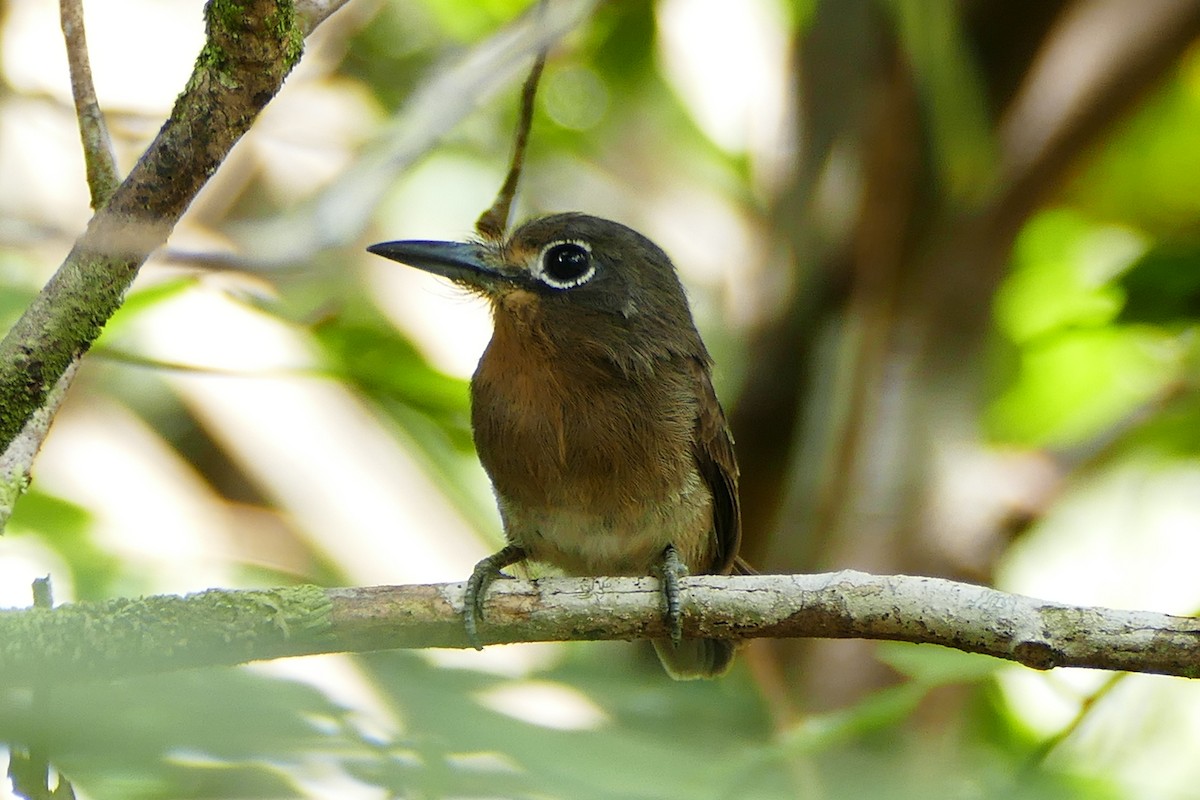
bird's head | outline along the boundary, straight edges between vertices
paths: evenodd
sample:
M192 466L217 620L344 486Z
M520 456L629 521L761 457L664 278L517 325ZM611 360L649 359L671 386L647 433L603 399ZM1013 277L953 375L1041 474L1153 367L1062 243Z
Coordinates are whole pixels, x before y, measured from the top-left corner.
M658 246L631 228L615 222L578 213L566 213L537 218L523 224L507 240L496 242L393 241L370 246L368 251L447 278L491 300L498 326L504 314L528 329L565 346L574 340L588 349L610 352L616 361L636 367L639 363L674 354L706 356L690 314L687 299L670 259Z

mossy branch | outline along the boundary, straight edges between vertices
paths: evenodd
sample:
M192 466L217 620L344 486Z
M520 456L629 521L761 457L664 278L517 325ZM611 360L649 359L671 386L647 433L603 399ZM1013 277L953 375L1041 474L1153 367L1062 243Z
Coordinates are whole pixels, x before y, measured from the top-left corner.
M1038 669L1069 666L1191 677L1200 677L1200 619L1147 612L1064 605L941 579L903 576L877 576L847 571L820 575L701 576L685 579L684 635L726 638L785 637L864 638L936 644L1005 659ZM292 655L432 647L468 647L461 620L463 583L330 589L307 586L261 591L210 591L185 597L169 596L0 612L0 683L102 678L205 665L228 665ZM490 589L481 636L487 644L537 641L643 639L666 635L658 583L654 578L558 578L535 581L501 581Z
M124 294L149 254L162 244L194 197L280 86L301 55L304 36L291 0L211 0L206 7L207 40L188 83L164 126L132 171L97 212L57 272L0 343L0 450L8 448L73 361L87 350L123 300Z

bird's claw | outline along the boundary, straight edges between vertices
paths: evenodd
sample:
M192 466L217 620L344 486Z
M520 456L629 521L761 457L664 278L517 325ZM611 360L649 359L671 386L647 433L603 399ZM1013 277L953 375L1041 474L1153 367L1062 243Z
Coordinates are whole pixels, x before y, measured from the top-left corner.
M666 610L665 616L671 641L677 648L682 640L682 592L679 579L688 575L688 569L680 559L674 546L669 544L664 551L662 561L657 571L661 581Z
M524 559L526 555L522 549L510 544L498 552L478 562L467 582L464 594L463 619L467 641L477 650L482 650L483 646L478 634L478 623L483 617L483 606L487 589L498 578L510 579L513 577L500 571L505 567Z

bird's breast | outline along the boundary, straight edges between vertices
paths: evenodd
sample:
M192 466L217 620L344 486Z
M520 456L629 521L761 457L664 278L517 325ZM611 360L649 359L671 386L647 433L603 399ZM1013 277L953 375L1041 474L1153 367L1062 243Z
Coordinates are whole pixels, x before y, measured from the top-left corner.
M574 574L646 574L668 543L675 543L692 569L702 569L711 527L711 495L697 471L692 445L697 403L684 372L667 363L654 374L633 379L577 353L565 353L522 336L504 335L498 320L496 333L472 380L472 422L478 454L494 485L510 541L523 545L535 560L546 561Z

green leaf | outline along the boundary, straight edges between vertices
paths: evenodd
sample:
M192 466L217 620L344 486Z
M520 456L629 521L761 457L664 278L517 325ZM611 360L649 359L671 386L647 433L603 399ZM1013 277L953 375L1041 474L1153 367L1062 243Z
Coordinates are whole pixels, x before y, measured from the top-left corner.
M1171 326L1193 323L1200 319L1200 242L1170 242L1154 248L1137 261L1120 277L1118 284L1125 294L1125 303L1117 319L1124 323L1141 323Z
M916 708L929 689L914 681L875 691L853 706L829 712L807 716L801 723L785 733L781 738L779 746L781 751L792 754L819 752L895 725L907 718Z
M1131 448L1149 450L1170 458L1193 459L1200 457L1200 396L1194 391L1175 400L1130 433L1125 443Z
M1064 332L1021 350L1016 378L988 408L984 419L990 435L1002 441L1040 445L1049 444L1063 445L1082 441L1102 431L1162 391L1171 380L1180 363L1181 349L1172 336L1146 328L1126 329L1102 327Z
M36 292L27 287L0 284L0 326L6 331L12 326L35 296Z
M462 380L450 377L430 367L412 343L382 318L364 314L351 318L341 316L325 320L311 329L323 351L329 369L338 378L352 384L373 397L396 400L430 412L461 415L464 420L468 409L467 384Z
M121 573L121 561L99 546L92 538L92 515L84 508L64 499L42 492L35 484L18 502L7 527L8 535L34 535L39 537L58 553L69 566L76 597L82 600L95 600L107 598Z
M609 718L595 727L569 730L537 724L499 712L480 702L490 691L513 684L509 678L425 666L403 653L374 654L364 659L396 712L421 741L424 764L438 758L450 767L438 789L444 795L461 795L479 779L476 772L464 769L456 759L459 754L473 754L485 762L507 764L506 782L523 775L525 792L504 792L503 796L594 798L700 798L720 796L747 748L768 742L769 720L749 683L736 675L714 682L677 683L665 678L658 664L632 657L643 650L629 645L588 643L570 651L585 654L536 677L582 693ZM783 768L774 767L756 781L756 798L792 797Z
M121 333L125 327L135 320L141 313L177 296L197 284L196 277L186 276L163 281L131 292L125 299L121 306L106 323L97 346L104 346Z
M1073 210L1056 209L1039 214L1026 224L1015 244L1012 271L998 291L995 306L997 325L1013 342L1024 344L1067 328L1100 326L1112 322L1121 308L1121 292L1109 283L1110 278L1129 266L1145 249L1144 239L1134 231L1116 226L1097 225Z
M422 460L422 464L454 504L481 532L497 530L494 502L489 492L471 480L480 476L469 423L469 394L467 382L444 374L431 367L410 341L378 314L369 309L325 319L311 330L323 353L328 372L369 398L380 412L396 425L396 434L405 448Z
M493 31L506 22L510 21L531 5L530 0L441 0L434 2L425 1L425 8L438 22L446 34L462 41L473 40Z

